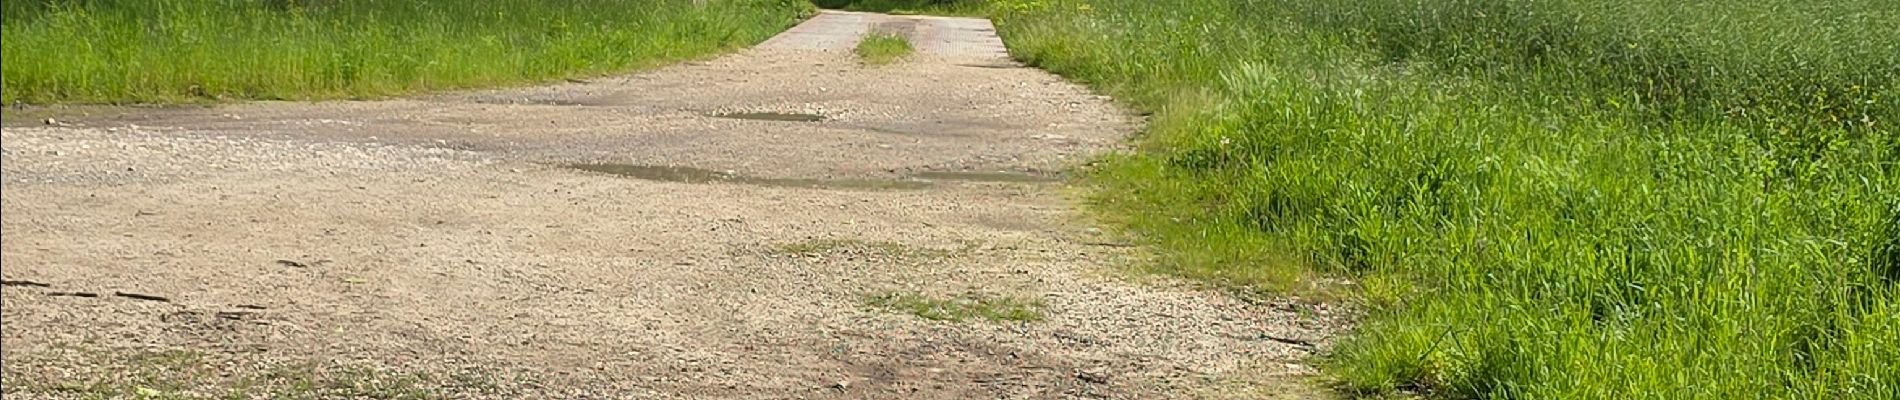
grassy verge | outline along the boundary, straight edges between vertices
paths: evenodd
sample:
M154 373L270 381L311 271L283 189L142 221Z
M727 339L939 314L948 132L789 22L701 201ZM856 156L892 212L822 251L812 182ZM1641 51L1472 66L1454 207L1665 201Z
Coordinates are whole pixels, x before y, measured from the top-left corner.
M1602 399L1617 398L1900 398L1900 194L1900 41L1900 5L1878 0L1744 1L1306 0L1024 0L999 3L999 29L1018 58L1118 96L1156 114L1136 153L1115 157L1093 174L1096 207L1163 251L1162 270L1258 290L1352 296L1371 310L1365 322L1333 354L1328 367L1350 393L1415 392L1438 398ZM1352 285L1319 285L1321 275L1348 278Z
M863 63L870 65L882 65L894 63L912 54L914 50L910 42L904 36L888 33L872 32L865 35L856 47L855 52Z
M898 14L919 14L965 16L988 15L990 0L812 0L813 3L822 8Z
M460 1L214 0L149 1L137 0L96 0L92 1L6 1L0 22L1 100L7 103L62 103L185 102L225 99L304 99L373 97L430 90L516 84L616 72L706 55L755 43L797 22L812 6L801 0L719 0L696 6L692 0L579 0L571 1L495 0L475 6Z

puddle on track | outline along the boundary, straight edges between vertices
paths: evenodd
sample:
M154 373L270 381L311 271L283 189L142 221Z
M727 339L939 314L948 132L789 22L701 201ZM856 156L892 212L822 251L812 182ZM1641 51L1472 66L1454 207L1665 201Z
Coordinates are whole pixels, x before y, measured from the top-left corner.
M8 128L43 126L88 126L98 124L116 125L129 122L142 122L154 119L153 115L195 115L213 112L213 107L200 105L170 105L158 106L136 105L125 106L103 105L71 105L25 106L10 105L0 112L0 125ZM50 125L45 122L50 118L56 122Z
M821 122L827 120L825 116L813 114L768 112L745 112L743 113L736 113L716 114L712 117L735 119L782 122Z
M594 106L601 106L606 105L598 102L570 99L524 98L520 99L489 98L487 99L476 99L472 101L478 104L501 105L524 105L547 106L573 106L577 107Z
M908 190L923 189L932 186L929 182L914 180L844 179L773 178L747 176L725 172L690 167L618 164L568 164L567 168L585 171L610 174L645 180L688 183L732 183L765 186L802 188Z
M913 41L909 38L915 33L917 22L913 20L904 19L906 20L893 21L878 23L872 27L872 32L903 37L908 41Z
M1061 182L1061 177L1036 175L1027 173L1002 171L929 171L911 175L915 178L927 180L937 180L983 182L1018 183L1040 183Z

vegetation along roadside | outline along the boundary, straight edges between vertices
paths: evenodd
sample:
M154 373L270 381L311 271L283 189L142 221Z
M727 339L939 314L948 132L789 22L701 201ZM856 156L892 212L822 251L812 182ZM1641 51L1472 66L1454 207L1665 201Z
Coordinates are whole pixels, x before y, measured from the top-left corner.
M1137 152L1113 158L1092 174L1097 209L1162 251L1161 270L1247 289L1355 299L1370 311L1364 323L1330 356L1329 370L1349 392L1373 395L1409 392L1436 398L1606 399L1611 398L1900 398L1900 186L1900 146L1892 126L1900 120L1900 40L1900 3L1872 0L1792 1L1340 0L1019 0L996 2L999 29L1018 58L1117 96L1154 116Z
M483 1L481 8L450 0L370 1L296 0L270 1L226 0L93 0L89 1L6 1L0 23L0 55L6 60L0 97L6 103L156 103L210 101L222 99L307 99L375 97L431 90L509 85L604 74L699 57L751 45L789 27L811 12L812 5L802 0L657 0Z

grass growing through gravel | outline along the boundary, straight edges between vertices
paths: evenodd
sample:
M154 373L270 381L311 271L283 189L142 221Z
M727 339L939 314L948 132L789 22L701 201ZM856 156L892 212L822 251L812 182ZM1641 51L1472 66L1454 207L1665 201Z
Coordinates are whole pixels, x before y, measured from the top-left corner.
M991 321L1026 322L1044 320L1042 310L1044 306L1039 300L1025 299L1008 296L970 294L949 298L938 298L916 293L904 293L900 292L866 297L865 302L870 306L913 315L929 320L959 322L974 318Z
M855 52L863 63L869 65L884 65L893 63L911 55L914 51L911 43L903 35L874 31L865 35L855 48Z
M1409 391L1435 398L1550 399L1900 398L1900 164L1900 19L1900 3L1878 0L1589 1L1585 0L1021 0L1000 4L1000 30L1016 56L1156 113L1136 153L1111 158L1091 175L1097 208L1162 251L1162 270L1248 288L1291 293L1331 292L1356 297L1370 313L1355 334L1336 347L1327 368L1350 393ZM1321 276L1349 278L1354 285L1319 285Z
M138 0L18 1L0 2L0 63L0 101L7 103L124 102L189 102L228 99L301 99L374 97L430 90L516 84L611 73L706 55L755 43L797 22L812 6L802 0L718 0L695 6L694 0L495 0L476 3L445 0L373 1L307 0Z
M471 372L442 376L347 364L310 362L286 364L262 363L245 360L221 360L193 351L158 351L65 348L49 352L7 359L6 379L0 386L10 397L36 395L54 398L114 399L318 399L345 398L414 400L463 397L476 394L505 395L493 377Z
M885 241L867 241L855 239L816 239L790 243L779 246L779 250L783 253L805 255L820 254L841 251L860 251L894 257L906 257L929 258L952 256L968 251L968 247L958 250L944 250L913 246L901 243Z

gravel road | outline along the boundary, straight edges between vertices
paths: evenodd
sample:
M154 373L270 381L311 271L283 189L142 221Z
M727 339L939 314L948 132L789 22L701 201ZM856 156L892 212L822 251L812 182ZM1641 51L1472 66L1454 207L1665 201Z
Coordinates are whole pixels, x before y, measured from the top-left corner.
M4 286L0 290L6 399L128 396L362 398L1173 398L1306 396L1286 385L1312 373L1301 362L1336 321L1338 312L1297 302L1243 298L1128 269L1143 264L1142 250L1093 228L1062 179L1094 157L1117 149L1138 121L1085 89L1010 60L987 20L827 12L753 49L719 58L626 75L536 87L349 102L264 102L201 107L72 107L8 110L1 146ZM921 53L883 68L859 66L849 48L872 27L903 27ZM889 300L922 299L923 308L984 310L991 300L1010 300L1037 318L937 320Z

